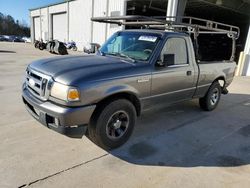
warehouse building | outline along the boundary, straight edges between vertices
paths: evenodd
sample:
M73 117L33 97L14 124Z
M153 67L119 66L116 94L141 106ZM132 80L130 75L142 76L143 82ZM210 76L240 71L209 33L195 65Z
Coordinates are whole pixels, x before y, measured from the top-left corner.
M240 38L237 41L237 48L236 55L238 63L237 75L250 75L250 10L250 0L68 0L38 8L30 9L31 25L31 36L33 41L41 39L45 41L55 39L62 41L62 42L75 41L80 51L88 43L93 42L101 44L111 35L117 31L125 28L112 24L104 24L91 22L91 17L109 16L130 15L161 16L191 16L208 19L238 26L241 30ZM216 51L221 53L218 55L224 54L220 48ZM216 43L210 45L216 47ZM210 40L208 35L206 40Z

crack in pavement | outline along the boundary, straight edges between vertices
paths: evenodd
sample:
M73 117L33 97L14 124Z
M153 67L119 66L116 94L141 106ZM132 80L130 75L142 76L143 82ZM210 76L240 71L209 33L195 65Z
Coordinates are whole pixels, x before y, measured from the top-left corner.
M81 163L68 168L55 173L39 179L33 181L22 185L17 187L20 188L27 187L38 182L43 181L47 179L55 176L68 171L76 168L89 163L102 158L110 154L108 153L105 154L100 156L87 161Z

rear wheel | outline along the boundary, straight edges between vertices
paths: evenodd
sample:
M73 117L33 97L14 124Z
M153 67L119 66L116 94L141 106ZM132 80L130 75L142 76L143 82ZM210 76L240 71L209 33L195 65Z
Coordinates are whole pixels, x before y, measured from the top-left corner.
M221 94L221 87L220 85L217 81L213 83L210 87L207 93L204 97L199 99L199 102L200 106L203 110L210 111L214 110L217 106L220 100Z
M125 143L128 140L132 133L135 125L136 117L136 111L134 105L129 101L125 99L118 99L107 104L101 109L97 110L89 125L88 130L89 136L91 140L101 147L107 150L113 149L118 147Z

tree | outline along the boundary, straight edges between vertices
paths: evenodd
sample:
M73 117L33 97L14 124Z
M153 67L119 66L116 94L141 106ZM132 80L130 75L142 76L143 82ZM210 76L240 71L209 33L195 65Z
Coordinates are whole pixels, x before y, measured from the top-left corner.
M27 25L25 21L19 22L21 21L17 20L15 21L13 17L10 15L5 15L0 12L0 35L12 35L21 36L25 36L29 37L30 35L30 29Z

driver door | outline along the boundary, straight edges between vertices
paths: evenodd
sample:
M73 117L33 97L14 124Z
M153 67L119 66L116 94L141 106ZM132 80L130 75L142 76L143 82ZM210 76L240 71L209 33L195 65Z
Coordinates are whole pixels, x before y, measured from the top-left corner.
M151 99L153 99L154 103L174 103L183 100L191 99L192 98L196 88L195 86L196 84L195 79L194 68L192 64L189 64L187 45L187 43L184 37L172 37L167 39L160 56L160 60L163 61L164 55L170 54L174 54L174 64L167 66L160 67L156 66L153 68L152 75L152 88L151 95L152 93Z

